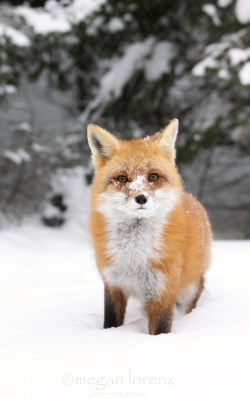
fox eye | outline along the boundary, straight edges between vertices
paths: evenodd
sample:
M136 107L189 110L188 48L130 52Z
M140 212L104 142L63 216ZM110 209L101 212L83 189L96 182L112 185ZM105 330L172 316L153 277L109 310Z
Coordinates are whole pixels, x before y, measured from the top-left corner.
M122 176L118 176L117 180L122 183L124 183L128 182L128 180L126 176L120 175Z
M157 173L153 173L149 175L149 181L154 181L158 180L159 176Z

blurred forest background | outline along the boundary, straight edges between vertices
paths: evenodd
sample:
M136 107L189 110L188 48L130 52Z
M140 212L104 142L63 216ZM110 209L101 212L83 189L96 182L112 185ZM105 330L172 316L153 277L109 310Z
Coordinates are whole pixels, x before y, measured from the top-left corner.
M171 118L178 117L180 121L180 131L177 147L177 163L187 189L199 197L208 209L216 235L225 238L250 238L250 4L250 0L127 0L123 1L105 0L34 0L26 1L14 0L1 2L0 9L0 200L1 224L37 213L46 225L59 226L63 224L70 206L75 206L68 198L73 186L91 182L92 168L86 138L86 127L89 122L99 124L123 138L138 137L154 133L165 126Z

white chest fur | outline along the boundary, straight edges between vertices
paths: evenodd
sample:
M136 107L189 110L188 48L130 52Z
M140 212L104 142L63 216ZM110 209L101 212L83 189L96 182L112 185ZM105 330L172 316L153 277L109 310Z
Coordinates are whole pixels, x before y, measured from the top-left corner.
M103 278L114 287L121 288L127 296L132 295L137 297L144 301L149 301L158 297L166 285L166 280L164 275L159 271L154 270L150 265L154 260L159 261L161 254L161 236L164 224L164 220L156 219L149 219L123 218L118 221L109 220L108 229L109 229L108 252L112 259L112 263L105 268L103 272Z

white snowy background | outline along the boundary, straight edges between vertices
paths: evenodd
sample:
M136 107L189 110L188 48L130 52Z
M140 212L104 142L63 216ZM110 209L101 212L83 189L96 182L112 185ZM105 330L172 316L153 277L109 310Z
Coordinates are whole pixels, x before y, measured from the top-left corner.
M65 196L68 208L66 224L59 230L45 228L36 217L24 220L22 224L9 226L0 232L0 396L6 398L69 398L100 396L163 397L226 398L233 397L248 398L250 393L250 288L250 241L215 241L213 247L213 259L211 268L207 274L206 287L195 310L185 316L176 312L172 331L170 335L148 336L146 317L138 301L130 300L124 325L116 329L103 330L103 285L95 265L94 256L87 230L89 190L83 183L83 169L78 168L70 175L57 176L54 181L55 187L59 184ZM67 32L72 23L83 18L103 1L75 0L70 6L62 8L54 1L49 1L45 11L35 11L26 5L16 8L17 15L23 16L34 31L43 34L52 31ZM206 50L206 57L193 68L193 75L202 76L208 66L220 66L220 75L226 79L228 75L228 65L220 63L220 51L228 51L228 62L235 66L240 62L239 79L244 86L250 83L249 49L241 50L230 45L233 38L228 37L228 42L216 43ZM103 101L114 89L110 84L115 82L115 90L121 90L125 80L114 81L115 68L125 67L127 74L122 78L129 79L130 69L138 57L147 56L154 46L153 40L131 46L121 60L102 80L99 99ZM0 34L8 37L19 46L29 46L29 39L25 34L1 23ZM250 21L250 2L246 0L236 0L235 12L238 20L244 24ZM16 152L6 151L6 156L16 162L28 161L26 152ZM221 23L216 14L216 9L208 5L203 9L217 24ZM218 0L219 7L226 7L231 0ZM16 88L3 85L0 89L10 93ZM117 19L109 28L117 30L121 28Z
M116 329L103 330L103 284L97 271L87 229L89 190L82 183L83 170L78 167L71 176L61 177L60 182L65 191L69 208L69 219L61 229L55 230L41 226L37 218L26 220L23 225L10 227L0 233L0 249L1 255L0 276L0 346L1 358L0 373L2 397L49 398L107 396L184 397L235 397L248 398L250 389L249 367L250 358L250 294L249 285L250 241L216 241L213 246L213 259L211 269L207 274L206 287L195 310L185 316L176 312L171 335L148 336L147 319L138 301L130 299L124 325Z

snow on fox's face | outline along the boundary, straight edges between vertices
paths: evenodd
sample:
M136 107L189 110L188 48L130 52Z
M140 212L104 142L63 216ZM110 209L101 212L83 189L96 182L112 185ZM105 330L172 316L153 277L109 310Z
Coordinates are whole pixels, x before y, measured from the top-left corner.
M94 125L88 125L88 139L91 150L96 171L93 187L95 208L108 218L119 217L147 218L156 216L160 217L165 215L171 213L177 204L182 187L181 181L174 162L175 156L175 149L174 145L178 130L178 122L175 118L163 131L145 139L126 141L119 140L110 133L98 126Z
M144 218L153 217L160 214L163 216L170 213L178 203L179 191L169 184L165 176L159 172L154 170L152 170L145 174L139 173L129 174L128 172L122 171L114 172L108 180L106 191L99 194L99 199L98 210L106 216L111 218L115 215L120 216L124 215L131 218Z

